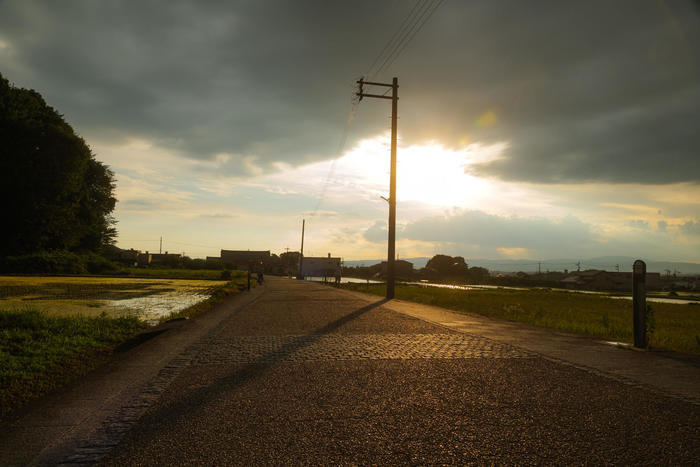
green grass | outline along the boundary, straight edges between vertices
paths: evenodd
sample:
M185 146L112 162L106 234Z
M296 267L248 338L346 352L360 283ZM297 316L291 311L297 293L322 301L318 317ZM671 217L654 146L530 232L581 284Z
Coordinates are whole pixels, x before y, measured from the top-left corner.
M59 317L33 310L0 310L0 416L5 415L30 400L40 396L90 371L108 359L116 346L133 336L146 326L134 317L109 318L105 316L95 317Z
M632 301L608 298L603 296L542 289L520 290L495 289L466 291L415 286L396 285L396 298L445 308L457 311L475 313L495 318L521 322L625 342L633 342ZM650 347L700 355L700 306L658 303L649 303L653 312L654 329L650 336ZM357 284L344 284L346 288L382 296L386 294L384 285L372 286Z
M87 373L109 359L116 347L147 327L145 323L133 317L109 317L103 312L94 316L80 315L69 310L62 313L48 309L52 299L78 299L82 301L98 298L120 299L127 291L139 296L148 295L146 288L159 283L152 281L145 284L133 279L102 279L92 276L84 278L9 278L0 289L0 297L6 302L0 312L0 417L30 401ZM238 293L247 287L247 274L234 270L228 283L212 283L212 297L166 317L160 321L176 318L191 318L208 310L227 297ZM27 293L45 298L45 301L31 301L36 307L14 306L7 301ZM220 271L153 270L148 271L169 275L168 279L174 279L172 272L218 273L216 280L220 280ZM194 282L207 277L185 277ZM250 286L255 287L256 281L252 278ZM156 279L156 273L147 278ZM38 311L34 308L44 308L48 310Z

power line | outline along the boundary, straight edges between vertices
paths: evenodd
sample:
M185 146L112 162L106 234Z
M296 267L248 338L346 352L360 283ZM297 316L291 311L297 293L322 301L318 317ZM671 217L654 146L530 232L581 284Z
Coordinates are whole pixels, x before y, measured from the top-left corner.
M439 7L444 0L417 0L396 31L375 58L365 76L375 76L394 62ZM324 199L338 160L341 156L346 144L349 128L357 109L358 101L354 98L343 130L335 157L332 162L318 198L316 205L309 218L310 221L315 217ZM381 61L381 66L376 67Z
M435 0L433 3L427 4L426 8L422 10L422 13L406 32L399 43L397 43L391 54L386 58L384 62L374 74L377 75L386 68L387 68L394 62L424 25L430 18L442 1L443 0Z
M310 215L309 220L313 219L317 213L324 199L338 160L342 156L342 152L345 147L350 126L354 118L359 102L355 97L354 92L353 93L353 98L351 103L351 107L346 119L345 125L341 133L340 140L336 152L336 156L332 161L327 175L317 200L316 206Z
M397 38L404 29L409 22L420 5L426 3L422 0L417 0L407 16L404 19L400 26L394 34L385 45L384 47L377 56L368 70L365 75L366 77L370 77L374 76L375 68L376 66L387 51L397 39Z
M390 47L389 45L389 51L384 58L382 63L369 77L370 79L380 73L387 63L402 46L406 39L423 17L426 11L429 9L430 5L427 1L423 1L415 11L415 14L399 28L398 37ZM434 0L428 0L432 2Z
M390 50L386 55L381 65L375 70L370 70L367 75L370 78L377 75L386 68L390 67L417 34L440 6L443 0L431 0L422 3L420 7L416 8L419 3L418 1L409 14L385 48Z
M417 0L397 30L373 61L366 75L369 76L377 74L392 64L441 4L444 0ZM315 217L324 199L338 160L341 156L346 144L349 128L356 112L358 104L358 100L354 98L343 129L335 157L332 162L318 198L316 205L310 216L310 221ZM382 65L374 71L374 70L383 57Z

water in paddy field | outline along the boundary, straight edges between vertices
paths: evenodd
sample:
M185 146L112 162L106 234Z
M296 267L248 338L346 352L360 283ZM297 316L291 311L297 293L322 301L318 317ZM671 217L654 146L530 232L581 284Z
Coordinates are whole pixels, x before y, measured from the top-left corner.
M648 302L664 303L677 304L700 304L700 301L696 300L679 299L673 298L651 297L647 296L645 300ZM609 298L618 299L624 299L631 300L634 298L631 296L612 296Z
M109 314L129 315L136 316L152 325L158 323L160 319L190 307L209 298L212 294L204 293L176 291L154 295L109 301L105 306L105 311Z
M405 284L428 287L443 288L461 290L506 289L504 290L530 290L530 288L524 287L513 287L489 285L458 285L423 282L408 282ZM647 296L645 301L649 302L678 304L700 304L699 300ZM592 294L605 296L614 299L625 299L632 300L632 296L623 296L611 295L605 292L569 289L558 289L556 290L562 292Z
M383 281L371 280L359 278L346 277L342 277L340 282L343 283L376 284L384 283ZM323 282L324 277L306 277L305 280L309 281L318 282ZM329 283L334 283L335 281L334 277L330 277L325 281Z
M135 316L150 324L157 324L160 320L194 305L209 298L217 288L224 285L225 281L139 278L116 278L91 276L83 277L35 276L0 276L0 309L9 310L34 310L46 312L55 316L98 316L104 313L109 316Z

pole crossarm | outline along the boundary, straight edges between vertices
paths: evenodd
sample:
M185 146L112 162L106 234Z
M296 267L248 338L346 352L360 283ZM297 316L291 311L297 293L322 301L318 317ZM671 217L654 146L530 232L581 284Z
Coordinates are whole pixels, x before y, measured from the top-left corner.
M393 98L392 96L388 96L372 94L362 93L356 93L356 95L357 95L361 98L365 97L380 98L392 100Z
M384 83L365 81L361 77L361 79L355 82L359 84L359 92L355 93L359 98L360 102L364 97L378 98L385 99L389 99L395 102L398 100L397 89L398 91L398 85L396 80L392 83ZM392 96L364 93L364 85L370 85L387 87L392 88Z
M362 85L363 84L373 85L389 87L393 87L394 85L390 83L383 83L375 82L365 81L362 79L359 80L355 82Z

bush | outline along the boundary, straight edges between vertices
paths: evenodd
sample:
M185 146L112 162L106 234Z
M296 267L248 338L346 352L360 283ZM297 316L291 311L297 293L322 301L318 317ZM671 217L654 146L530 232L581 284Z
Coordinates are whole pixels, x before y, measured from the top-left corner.
M110 272L119 269L116 264L95 253L80 255L68 251L58 250L60 251L42 252L38 253L0 258L0 273L35 274L77 274Z
M82 274L88 272L83 260L79 255L66 251L54 251L52 252L40 252L32 254L5 257L0 259L0 272L7 273L42 274Z
M96 274L101 274L111 272L115 272L119 270L119 266L115 263L97 254L91 253L84 256L83 260L84 260L86 268L89 273Z

